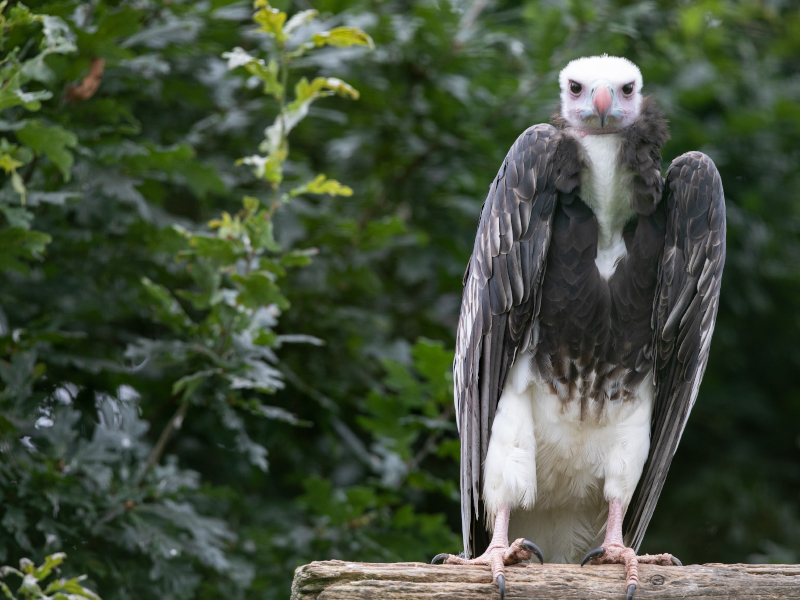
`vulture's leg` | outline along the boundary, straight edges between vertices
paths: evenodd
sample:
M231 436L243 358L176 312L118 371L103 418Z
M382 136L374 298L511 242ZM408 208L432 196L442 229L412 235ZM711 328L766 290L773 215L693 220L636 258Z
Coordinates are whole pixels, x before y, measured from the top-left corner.
M624 510L622 500L612 498L609 503L609 513L605 538L602 546L588 553L582 562L581 566L590 561L594 564L605 564L616 563L625 565L626 579L627 600L632 600L638 583L638 563L682 566L680 561L671 554L643 555L637 556L634 550L625 546L623 542L622 529Z
M534 554L542 564L544 559L539 548L533 543L521 537L509 545L508 536L508 528L510 516L510 509L506 504L499 509L495 522L493 537L486 551L479 557L472 559L465 559L451 554L440 554L433 558L432 564L443 558L443 564L470 565L488 565L492 570L493 582L499 586L501 600L505 597L505 587L504 566L531 559Z

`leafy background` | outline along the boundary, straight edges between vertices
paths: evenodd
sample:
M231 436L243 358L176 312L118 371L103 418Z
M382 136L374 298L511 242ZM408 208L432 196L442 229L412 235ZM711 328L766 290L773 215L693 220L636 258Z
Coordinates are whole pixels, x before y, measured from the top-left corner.
M557 99L557 73L570 58L605 52L627 56L642 68L646 87L668 114L672 138L663 151L665 161L694 148L710 154L722 173L728 208L728 259L708 374L642 549L673 552L687 562L798 562L800 531L800 179L800 11L794 3L720 0L694 2L438 0L324 0L275 3L290 15L314 8L320 13L281 42L271 12L254 24L252 4L222 0L61 0L5 5L2 15L0 111L0 354L0 564L66 551L62 571L109 598L286 598L295 566L327 557L377 561L426 560L438 552L460 549L456 442L449 370L463 275L483 198L509 146L526 126L547 120ZM341 78L361 94L317 98L284 146L264 144L265 129L290 108L275 92L270 64L337 26L363 29L375 44L310 46L290 63L287 101L301 77ZM349 187L322 193L288 194L323 173ZM282 181L259 166L254 156L279 161ZM257 61L229 70L236 47Z

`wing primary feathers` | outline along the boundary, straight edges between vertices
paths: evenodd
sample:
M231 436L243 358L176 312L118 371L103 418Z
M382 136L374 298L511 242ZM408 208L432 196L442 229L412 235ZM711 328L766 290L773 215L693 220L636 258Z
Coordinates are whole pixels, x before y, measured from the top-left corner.
M483 208L472 255L465 275L461 314L458 327L454 365L454 393L462 448L461 473L462 519L465 551L469 554L481 553L488 542L483 517L481 467L488 449L489 435L502 388L513 360L540 305L539 291L550 237L550 226L556 200L556 172L554 165L562 136L552 125L541 124L531 127L518 138L507 155L491 187ZM576 179L577 168L572 168L569 160L559 160L562 177Z
M668 470L694 403L708 359L711 338L718 308L721 279L725 258L725 205L721 179L712 159L699 152L690 152L675 159L667 171L664 192L667 196L668 227L654 304L652 321L653 327L654 377L656 392L649 455L626 516L625 529L625 543L635 549L639 547L665 481Z

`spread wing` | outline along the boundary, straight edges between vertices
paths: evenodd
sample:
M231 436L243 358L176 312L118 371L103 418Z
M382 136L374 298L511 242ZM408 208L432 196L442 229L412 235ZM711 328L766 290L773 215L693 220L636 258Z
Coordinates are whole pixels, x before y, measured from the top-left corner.
M667 206L667 230L653 314L654 340L654 370L656 390L649 456L626 516L625 544L638 550L654 510L690 412L694 404L707 363L711 339L717 314L725 251L726 222L723 189L718 171L709 157L699 152L690 152L675 159L667 172L665 190Z
M506 157L491 187L482 211L474 248L466 274L454 362L454 394L461 444L461 487L462 521L465 550L470 555L480 554L488 544L481 497L483 484L481 468L487 452L492 423L501 392L516 352L530 344L533 322L539 309L541 284L551 232L550 227L558 188L577 186L577 174L558 169L554 159L560 135L551 125L536 125L525 131L517 140Z

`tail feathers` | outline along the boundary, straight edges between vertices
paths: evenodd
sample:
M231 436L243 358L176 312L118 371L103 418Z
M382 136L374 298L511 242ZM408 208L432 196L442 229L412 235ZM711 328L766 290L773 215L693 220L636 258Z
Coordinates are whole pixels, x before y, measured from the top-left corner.
M509 531L509 539L524 537L533 541L542 548L546 562L561 563L578 563L587 552L602 543L607 517L607 506L600 496L600 502L588 502L579 506L544 509L535 507L527 511L519 509L512 513Z

